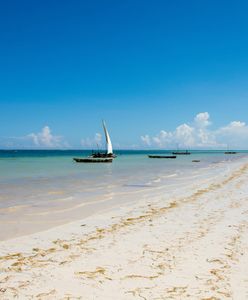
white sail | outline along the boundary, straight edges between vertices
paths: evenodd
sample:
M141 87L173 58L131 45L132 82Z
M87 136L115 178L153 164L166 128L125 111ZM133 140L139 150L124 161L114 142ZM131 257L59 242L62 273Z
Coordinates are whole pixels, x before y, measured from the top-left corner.
M106 125L104 121L102 121L105 135L107 147L107 154L113 154L112 144L110 138L109 134L107 130Z

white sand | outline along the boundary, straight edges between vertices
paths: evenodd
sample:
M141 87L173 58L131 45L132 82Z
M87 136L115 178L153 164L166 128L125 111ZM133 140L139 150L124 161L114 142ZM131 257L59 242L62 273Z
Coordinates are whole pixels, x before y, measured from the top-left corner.
M128 206L107 211L103 214L65 225L43 232L0 243L0 299L131 299L199 299L206 300L227 299L248 300L248 161L243 159L239 162L229 163L229 170L215 178L203 180L200 185L195 183L187 190L178 191L177 195L143 200L132 207Z

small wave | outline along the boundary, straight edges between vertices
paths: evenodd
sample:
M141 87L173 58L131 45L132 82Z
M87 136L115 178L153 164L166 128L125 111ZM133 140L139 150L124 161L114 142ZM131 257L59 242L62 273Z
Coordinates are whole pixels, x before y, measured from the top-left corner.
M161 178L157 178L152 181L155 183L161 182Z
M178 174L177 173L173 173L173 174L162 176L164 178L170 178L178 176Z
M100 203L112 200L115 194L113 193L107 193L109 194L105 195L105 198L94 200L96 201L86 201L75 205L71 207L65 208L67 207L63 208L59 209L59 208L52 210L37 212L35 212L27 214L27 215L34 216L39 216L37 215L44 216L54 214L59 214L79 209L88 205L100 204ZM70 198L73 199L73 197L67 197L69 198L64 198L66 199Z
M125 184L122 186L127 187L151 187L151 183L150 182L146 184Z

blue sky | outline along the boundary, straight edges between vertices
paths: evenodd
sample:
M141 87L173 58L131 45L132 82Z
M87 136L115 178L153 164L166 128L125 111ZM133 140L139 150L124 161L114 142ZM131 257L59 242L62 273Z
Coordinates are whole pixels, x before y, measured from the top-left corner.
M248 148L247 112L248 108L248 1L179 1L74 1L1 1L0 8L0 147L64 147L81 148L95 142L95 133L102 133L101 118L106 119L115 147L127 148L138 147L172 147L176 144L187 147L221 147L228 142L234 147ZM156 142L156 138L161 136L161 132L165 132L171 137L163 138L163 143ZM187 124L190 129L181 137L180 125ZM208 123L199 125L199 118ZM208 113L204 115L196 116L200 113ZM203 135L208 136L204 141Z

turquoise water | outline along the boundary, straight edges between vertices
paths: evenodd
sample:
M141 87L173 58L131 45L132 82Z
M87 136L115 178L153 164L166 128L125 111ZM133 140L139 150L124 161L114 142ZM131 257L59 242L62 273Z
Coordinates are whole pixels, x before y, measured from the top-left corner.
M83 151L28 151L21 150L17 151L0 151L0 221L4 227L8 223L8 233L0 235L0 239L12 237L31 232L26 227L37 222L39 230L46 228L45 223L55 225L74 220L93 213L96 207L101 207L101 203L122 203L131 199L134 193L155 190L162 186L172 187L195 174L200 174L201 169L205 169L213 165L229 160L235 160L248 155L248 152L243 151L235 155L226 155L220 151L193 151L191 155L182 155L174 159L149 159L146 154L168 154L170 151L116 151L117 157L112 164L82 164L73 162L73 157L87 156L91 152ZM192 163L193 159L201 160L201 163Z
M192 154L187 156L178 156L176 160L152 160L147 158L147 154L170 154L172 151L126 151L122 150L116 152L118 156L113 164L97 164L93 165L89 164L79 164L73 163L72 158L75 157L83 157L91 154L91 151L81 151L71 150L67 151L49 150L22 150L8 151L0 150L0 178L1 182L12 182L20 180L36 179L41 178L54 178L59 177L68 178L72 176L81 176L92 177L96 179L101 176L106 172L114 175L113 172L128 172L134 170L138 172L147 168L157 169L161 164L171 167L180 165L182 168L187 167L187 164L190 163L190 168L192 159L201 159L202 162L206 164L223 160L235 159L248 153L247 151L242 151L235 155L225 155L223 151L191 151Z

